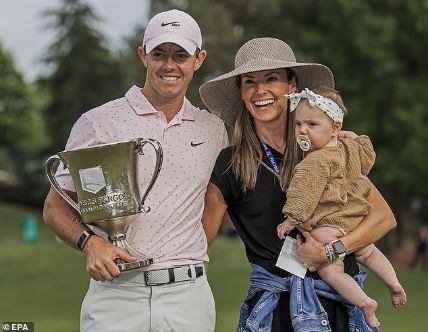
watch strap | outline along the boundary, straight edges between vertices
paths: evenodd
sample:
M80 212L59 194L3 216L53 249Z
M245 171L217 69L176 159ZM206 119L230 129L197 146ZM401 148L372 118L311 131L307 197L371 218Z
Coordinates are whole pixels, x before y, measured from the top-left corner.
M80 236L76 244L78 248L82 251L83 251L87 243L87 242L92 235L96 235L95 234L92 230L88 229L89 230L85 230Z

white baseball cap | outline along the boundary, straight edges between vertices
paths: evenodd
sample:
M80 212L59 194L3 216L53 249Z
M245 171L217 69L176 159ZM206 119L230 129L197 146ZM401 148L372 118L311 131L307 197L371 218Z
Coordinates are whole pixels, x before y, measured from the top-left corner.
M195 54L197 48L201 49L202 41L201 31L196 21L188 14L182 11L175 9L163 12L162 12L154 16L148 23L145 30L143 41L146 53L150 53L156 47L161 44L170 42L179 45L191 55Z

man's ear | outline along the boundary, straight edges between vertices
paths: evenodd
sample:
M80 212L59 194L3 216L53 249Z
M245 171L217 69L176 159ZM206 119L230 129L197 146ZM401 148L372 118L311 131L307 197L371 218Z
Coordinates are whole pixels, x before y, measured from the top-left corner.
M138 54L141 61L147 69L147 55L145 51L143 46L139 46L138 49Z
M342 123L337 121L336 120L333 124L333 135L337 137L342 128Z
M207 54L206 50L201 50L199 53L198 57L197 57L195 62L194 69L195 71L199 69L202 65L207 55Z

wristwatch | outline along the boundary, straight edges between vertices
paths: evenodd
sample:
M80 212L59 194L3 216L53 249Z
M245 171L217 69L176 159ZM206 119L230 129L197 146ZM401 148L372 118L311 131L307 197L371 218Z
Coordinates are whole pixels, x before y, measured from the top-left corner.
M331 245L336 256L343 260L346 254L346 249L342 241L340 240L335 240L331 242Z
M83 251L87 242L92 235L96 235L95 234L92 230L88 229L83 232L79 238L76 245L82 251Z

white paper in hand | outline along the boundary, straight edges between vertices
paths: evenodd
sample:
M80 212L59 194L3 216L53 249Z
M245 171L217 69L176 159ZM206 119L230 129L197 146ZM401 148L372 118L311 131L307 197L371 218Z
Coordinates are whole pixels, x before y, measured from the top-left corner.
M287 236L283 244L280 254L276 263L276 266L293 274L301 278L304 278L306 273L307 269L300 260L296 253L296 239L292 238L291 236Z

